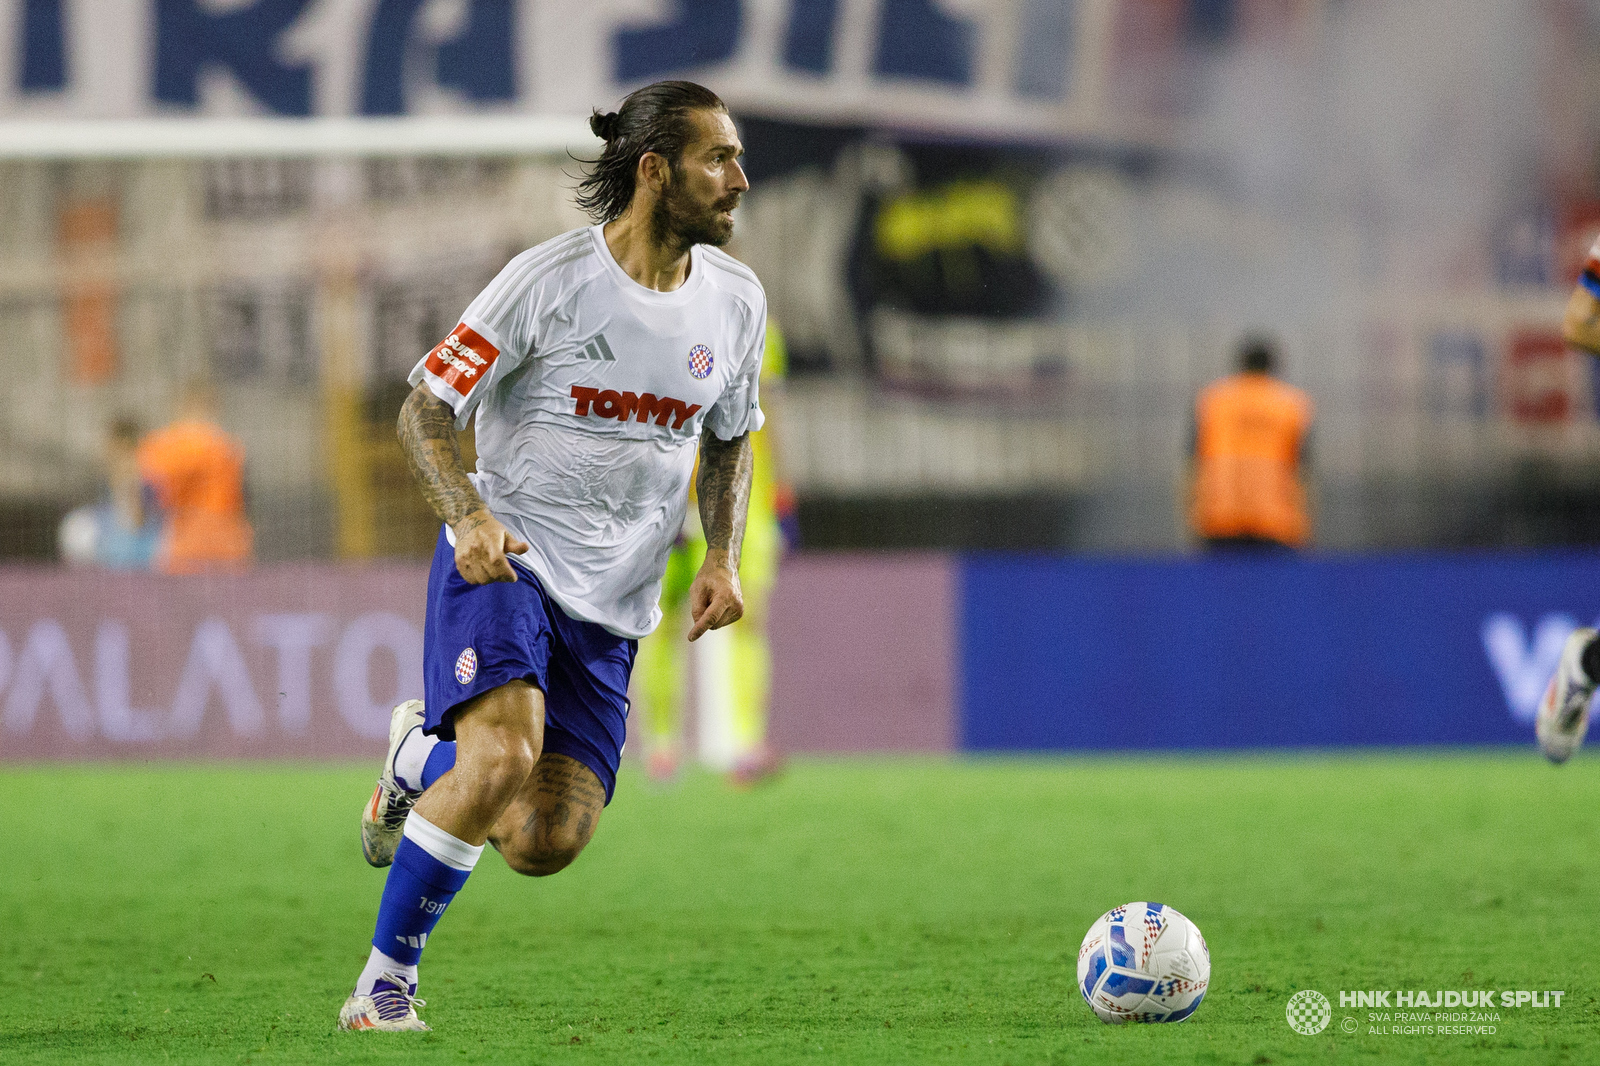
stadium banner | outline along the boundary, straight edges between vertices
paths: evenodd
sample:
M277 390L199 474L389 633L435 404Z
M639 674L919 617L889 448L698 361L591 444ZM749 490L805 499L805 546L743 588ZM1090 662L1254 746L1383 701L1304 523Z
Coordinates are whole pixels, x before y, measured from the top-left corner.
M1581 555L1211 558L1168 560L1102 560L999 556L801 555L785 560L769 611L773 656L771 740L789 752L890 752L970 750L1127 750L1441 744L1526 744L1540 696L1568 633L1600 612L1588 590L1600 589L1600 559ZM412 564L269 566L241 575L183 578L18 567L0 570L0 759L368 757L382 750L390 706L421 693L423 568Z
M1568 633L1600 612L1600 555L1539 554L1319 558L1287 556L1141 560L968 557L961 567L961 746L967 750L1193 749L1389 745L1531 744L1537 704Z
M776 750L794 752L940 752L955 748L956 574L955 560L946 554L886 554L796 555L783 561L773 601L769 631L773 657L769 737Z
M398 564L286 564L234 575L182 577L23 567L0 568L0 761L43 759L244 758L367 758L383 753L392 705L421 695L426 566ZM773 598L769 623L774 640L771 737L785 751L948 751L954 747L954 562L944 555L801 557L785 560Z
M280 565L242 574L188 577L26 568L0 569L0 758L349 757L383 753L390 710L397 701L422 695L422 627L427 568L414 565Z
M645 83L678 76L703 81L742 111L818 121L880 121L979 134L1091 135L1100 132L1107 54L1118 38L1119 4L1112 0L1007 0L984 4L875 0L846 4L808 0L682 0L672 3L611 2L578 5L559 0L38 0L0 0L0 117L60 119L177 115L385 116L477 112L583 115Z

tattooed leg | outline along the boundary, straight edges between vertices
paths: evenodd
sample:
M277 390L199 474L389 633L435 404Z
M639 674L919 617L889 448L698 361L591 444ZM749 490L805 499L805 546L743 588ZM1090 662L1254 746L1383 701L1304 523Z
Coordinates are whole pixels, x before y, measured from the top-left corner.
M514 871L531 876L547 876L561 871L575 859L592 837L605 803L604 788L591 769L568 756L547 752L540 757L528 782L495 824L489 838Z
M545 714L543 692L524 681L515 680L481 694L456 709L454 716L457 751L455 767L433 784L413 808L429 822L471 845L481 845L504 812L524 792L541 755Z

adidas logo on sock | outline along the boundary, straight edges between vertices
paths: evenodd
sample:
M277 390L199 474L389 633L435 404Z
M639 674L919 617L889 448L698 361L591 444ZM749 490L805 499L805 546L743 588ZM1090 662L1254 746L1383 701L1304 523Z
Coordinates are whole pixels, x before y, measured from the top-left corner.
M419 950L424 949L429 934L424 933L416 936L406 936L396 935L395 939L404 945Z

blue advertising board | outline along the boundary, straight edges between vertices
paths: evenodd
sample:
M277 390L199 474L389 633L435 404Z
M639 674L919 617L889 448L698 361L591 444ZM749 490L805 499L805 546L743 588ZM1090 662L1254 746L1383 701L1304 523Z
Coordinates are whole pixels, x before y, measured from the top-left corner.
M1172 560L1096 560L1006 556L968 557L960 566L960 743L965 750L1158 749L1379 745L1531 744L1537 702L1568 634L1600 613L1600 553L1543 555L1416 555L1373 557L1206 557Z

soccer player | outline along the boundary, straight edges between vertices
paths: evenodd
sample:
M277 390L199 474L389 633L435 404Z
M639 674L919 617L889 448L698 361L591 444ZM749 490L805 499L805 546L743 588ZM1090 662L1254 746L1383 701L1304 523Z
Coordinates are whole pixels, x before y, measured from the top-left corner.
M765 425L762 433L752 439L754 469L740 569L744 609L743 624L731 632L726 667L720 680L726 687L733 720L725 724L735 756L728 769L731 782L748 787L776 774L782 761L767 741L771 662L766 630L767 610L785 540L781 517L793 508L773 446L774 393L781 395L786 368L786 347L777 322L769 317L760 379ZM683 634L692 625L686 611L692 578L705 554L705 538L692 516L669 557L661 600L663 624L640 642L636 670L642 702L641 713L646 769L654 780L665 783L675 779L683 751L686 695Z
M1590 704L1600 680L1600 642L1594 627L1577 628L1566 641L1555 675L1548 684L1536 717L1536 736L1541 750L1552 763L1564 763L1581 744L1588 731ZM1566 344L1600 356L1600 238L1589 252L1575 288L1568 301L1563 320L1563 334Z
M370 863L389 866L368 962L340 1014L341 1029L427 1029L416 1013L417 966L435 925L490 842L514 871L533 876L553 875L571 863L589 841L614 787L627 717L626 692L638 642L660 622L658 598L668 553L683 521L698 441L697 503L708 547L690 592L691 640L742 617L738 569L752 474L750 433L763 425L757 394L767 311L764 293L752 271L717 249L733 236L733 211L748 185L738 159L743 150L726 107L714 92L676 80L647 86L628 96L619 111L590 118L606 148L576 198L599 224L570 232L518 255L468 307L459 326L415 367L398 427L413 473L443 525L430 574L425 629L425 701L395 708L384 773L363 818L363 845ZM478 469L466 474L454 435L475 412Z

